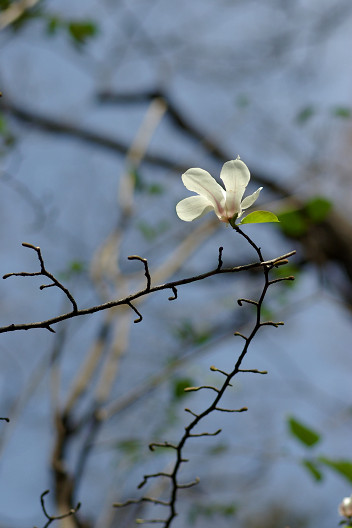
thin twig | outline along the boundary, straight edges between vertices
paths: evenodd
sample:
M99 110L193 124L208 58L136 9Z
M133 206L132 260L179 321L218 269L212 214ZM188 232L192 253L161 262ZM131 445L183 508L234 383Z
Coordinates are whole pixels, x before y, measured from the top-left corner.
M264 268L275 265L278 262L295 254L295 250L281 256L267 261L262 260L245 265L229 268L219 268L218 266L213 270L191 277L170 282L141 290L124 298L107 302L99 305L83 309L78 309L76 302L69 290L62 285L51 273L46 270L41 253L40 248L32 245L24 243L24 247L30 247L36 251L41 264L41 271L33 273L24 272L16 273L10 273L3 276L4 279L13 276L31 276L44 275L50 278L67 296L71 302L73 307L72 311L49 319L44 321L29 323L11 324L0 328L0 333L22 330L30 330L36 328L43 328L53 332L52 325L71 318L91 314L118 306L128 305L137 313L138 317L134 322L141 322L142 316L132 304L134 300L154 292L170 289L175 293L176 287L203 280L209 277L221 274L236 273L258 268ZM139 256L139 260L144 260Z
M210 371L219 372L225 376L225 380L220 389L210 386L188 387L186 391L197 391L204 388L215 390L216 394L212 403L202 413L196 414L188 408L184 409L193 416L193 420L185 427L185 430L177 445L169 446L166 441L164 444L151 444L150 448L154 449L154 446L167 447L171 447L175 450L176 456L173 469L170 478L171 483L170 498L167 502L167 506L169 510L168 516L163 523L163 528L169 528L177 514L176 505L179 489L186 488L198 484L198 479L189 484L185 484L179 483L178 477L181 466L184 462L183 451L185 445L188 439L192 438L210 436L216 436L221 433L221 428L214 432L209 432L195 433L193 431L203 418L207 416L213 411L217 411L231 413L235 412L240 413L247 411L247 407L243 407L239 409L229 409L218 406L221 399L227 388L231 386L231 382L235 375L241 372L250 372L264 374L267 372L253 369L241 369L241 364L247 353L250 345L255 336L262 326L280 326L283 322L261 321L261 316L262 306L268 289L275 281L271 282L269 279L269 273L271 269L277 265L283 265L294 252L285 255L271 261L265 261L260 248L252 241L248 235L235 225L233 227L239 234L245 238L255 251L259 259L261 269L263 270L264 282L262 290L258 300L254 301L246 299L240 299L239 304L246 302L255 305L255 321L252 330L247 337L237 331L235 334L243 338L245 342L242 350L236 362L232 371L228 373L213 366L210 367ZM222 271L221 266L221 253L219 253L219 262L216 272Z

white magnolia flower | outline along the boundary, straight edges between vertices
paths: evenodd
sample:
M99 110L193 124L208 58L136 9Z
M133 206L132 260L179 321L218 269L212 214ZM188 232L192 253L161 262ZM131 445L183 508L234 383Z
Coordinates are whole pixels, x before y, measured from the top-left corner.
M179 218L185 221L191 221L199 218L213 210L221 222L229 223L231 219L236 218L241 216L243 211L251 206L257 199L262 187L242 201L242 198L250 179L250 174L247 166L238 158L235 160L229 161L224 164L221 171L220 177L224 183L226 190L220 185L216 181L207 171L199 168L192 168L186 171L182 176L182 180L186 188L191 191L196 192L198 196L189 197L180 201L176 207L176 211Z
M345 497L342 501L338 508L338 511L341 516L350 517L352 517L352 495L349 497Z

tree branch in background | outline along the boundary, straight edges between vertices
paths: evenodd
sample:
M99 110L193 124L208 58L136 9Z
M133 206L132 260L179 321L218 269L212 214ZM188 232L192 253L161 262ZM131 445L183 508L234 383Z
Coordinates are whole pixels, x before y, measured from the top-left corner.
M34 128L56 134L63 134L95 145L123 155L129 152L130 146L123 142L106 135L96 133L69 122L46 116L38 112L23 107L11 101L6 97L1 101L0 110L6 114L11 116L18 120L33 126ZM176 119L176 109L172 106L173 123L178 123L183 130L187 130L189 135L202 142L207 152L216 159L224 162L232 157L221 150L213 141L208 140L204 140L204 135L199 132L191 125L186 123L185 119L180 115ZM192 164L188 162L183 163L158 154L144 153L144 162L153 165L169 169L178 173L185 172ZM276 183L273 179L261 172L254 171L252 174L253 179L259 184L264 185L282 197L290 196L292 192L281 184ZM157 97L168 106L168 99L161 94ZM142 101L141 97L137 94L137 101ZM143 100L148 101L145 96ZM170 108L167 106L167 113Z
M0 15L0 30L4 29L12 24L25 14L25 12L29 10L41 1L39 0L20 0L10 4Z

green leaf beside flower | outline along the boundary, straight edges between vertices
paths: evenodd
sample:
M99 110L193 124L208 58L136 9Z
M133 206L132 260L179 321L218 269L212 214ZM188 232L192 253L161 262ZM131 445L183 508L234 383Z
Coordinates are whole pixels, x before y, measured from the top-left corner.
M279 222L279 220L277 216L273 213L268 211L254 211L243 218L239 224L239 225L252 223L260 223Z

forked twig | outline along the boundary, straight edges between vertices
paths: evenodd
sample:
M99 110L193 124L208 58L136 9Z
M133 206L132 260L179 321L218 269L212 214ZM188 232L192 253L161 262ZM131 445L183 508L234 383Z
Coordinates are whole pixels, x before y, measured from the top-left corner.
M169 509L166 520L154 519L137 521L145 524L155 522L162 523L164 528L169 528L173 520L177 516L176 505L179 490L194 486L199 482L198 478L187 484L179 482L179 474L182 464L188 461L183 456L183 449L189 438L216 436L221 433L221 428L214 432L193 432L196 427L204 417L215 411L226 413L241 413L247 411L247 407L236 409L224 408L218 405L225 391L231 384L232 379L240 372L246 372L264 374L268 372L255 369L241 369L241 364L247 353L250 345L257 332L264 326L271 326L278 327L284 322L261 321L261 313L263 302L269 287L279 281L269 279L269 273L273 268L286 264L288 257L294 254L294 251L271 261L265 261L259 247L236 225L234 229L247 240L257 253L264 278L264 284L258 300L253 300L242 298L238 300L239 307L245 303L255 306L255 321L251 332L246 336L238 332L233 335L243 337L244 343L243 348L231 372L226 372L214 366L209 367L211 371L221 373L225 379L220 389L211 385L204 385L184 388L186 392L194 392L204 389L213 390L216 394L212 402L204 411L198 414L188 408L184 410L192 416L192 421L185 427L185 431L176 445L165 442L161 444L155 442L149 446L152 451L156 447L171 447L175 453L175 460L173 469L168 475L161 472L146 476L138 488L144 486L149 478L167 476L171 484L169 500L165 501L159 501L145 497L135 500L131 499L114 505L118 507L128 506L130 504L143 501L163 505ZM222 248L219 249L218 265L214 273L223 272L222 265ZM288 277L284 280L292 280L292 277Z
M74 317L87 315L119 306L126 305L130 306L136 313L138 317L134 322L136 323L141 322L143 318L141 313L135 308L133 301L146 295L159 291L171 289L174 295L169 297L169 301L177 299L177 287L199 281L215 275L241 272L259 268L267 269L271 269L276 266L282 265L286 259L295 254L295 250L286 254L267 261L260 260L250 264L229 268L222 268L222 248L219 248L218 264L216 268L201 274L151 287L151 278L148 266L147 260L136 255L129 257L129 260L140 260L144 264L147 283L145 288L124 298L111 301L85 309L78 309L77 304L73 296L67 288L52 274L46 269L40 248L31 244L23 243L22 245L36 251L40 264L40 272L15 272L6 274L2 277L6 279L12 276L21 276L25 277L36 276L46 276L52 281L49 285L41 285L41 289L55 286L62 290L70 301L72 305L72 311L43 321L29 323L11 324L0 328L0 333L22 330L29 330L37 328L43 328L55 333L55 331L51 326L60 322Z
M42 510L47 520L47 521L43 528L48 528L52 522L66 518L73 515L77 513L81 506L81 503L78 502L76 507L75 508L71 508L67 513L55 516L49 514L47 511L45 504L45 499L44 501L45 496L49 494L51 490L46 490L41 494L40 498Z

